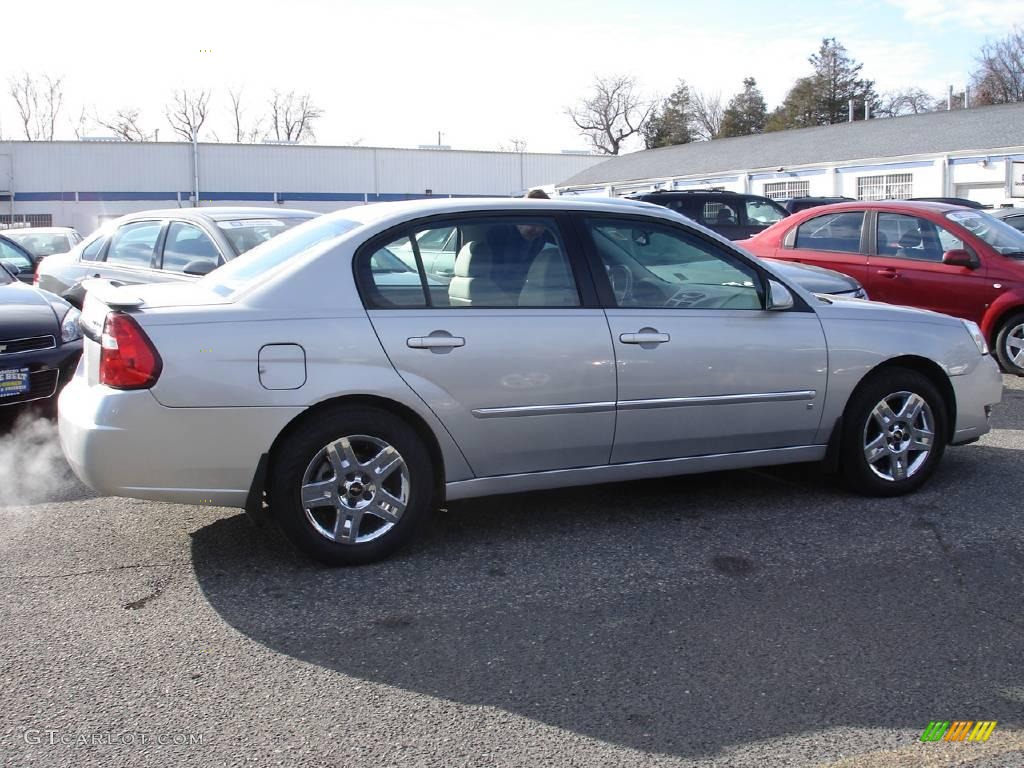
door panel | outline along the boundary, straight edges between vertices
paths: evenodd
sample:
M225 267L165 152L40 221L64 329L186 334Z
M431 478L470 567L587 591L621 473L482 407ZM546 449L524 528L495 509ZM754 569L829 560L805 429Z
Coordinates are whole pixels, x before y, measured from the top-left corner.
M877 215L875 254L869 257L868 293L873 300L931 310L980 322L988 305L996 298L1000 291L994 288L983 263L977 269L943 264L941 260L944 251L965 248L963 241L931 220L919 217L880 211Z
M778 258L822 267L838 271L857 279L864 287L869 284L868 275L866 240L863 233L864 211L848 211L836 214L826 214L808 219L786 235L784 247L778 250Z
M548 310L439 309L422 311L369 311L370 319L394 367L446 426L478 476L485 476L607 464L614 429L615 373L610 335L604 314L598 309ZM460 346L430 347L439 336L464 341Z
M702 455L813 444L819 426L827 373L827 356L824 335L816 314L805 312L654 310L614 309L607 312L615 348L618 377L618 415L612 463ZM648 327L671 337L667 343L646 345L621 343L620 337Z
M785 313L764 311L764 275L740 253L683 227L624 217L588 216L581 223L603 295L616 358L618 393L613 463L675 458L812 444L819 426L827 374L827 356L823 330L817 316L803 305Z

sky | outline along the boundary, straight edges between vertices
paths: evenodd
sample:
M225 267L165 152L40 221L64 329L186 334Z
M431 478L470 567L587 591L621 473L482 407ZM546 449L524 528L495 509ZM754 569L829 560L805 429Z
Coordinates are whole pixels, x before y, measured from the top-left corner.
M646 98L666 97L680 77L702 92L720 92L727 101L748 75L756 78L771 109L779 103L794 80L810 71L807 60L825 36L839 38L880 92L913 85L941 95L949 84L962 90L981 45L1024 23L1024 0L868 0L840 4L786 0L644 0L637 2L594 0L519 0L512 2L450 0L350 2L346 0L177 0L172 4L115 0L6 2L0 23L5 30L0 51L0 136L23 139L6 79L22 72L63 76L66 100L56 138L74 138L73 125L80 112L111 114L118 108L140 108L143 127L160 129L159 140L173 138L162 111L176 88L211 89L211 116L203 138L233 139L228 90L242 88L243 106L252 115L262 112L272 89L306 91L324 112L316 131L318 144L411 147L439 142L457 149L495 150L521 138L529 151L586 150L589 146L564 111L589 92L595 75L632 75ZM108 130L94 126L90 135L110 135Z

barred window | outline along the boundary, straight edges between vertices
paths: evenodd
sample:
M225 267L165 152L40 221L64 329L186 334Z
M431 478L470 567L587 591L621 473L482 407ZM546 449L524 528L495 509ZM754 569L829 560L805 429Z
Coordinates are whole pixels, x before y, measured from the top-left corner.
M805 180L789 180L791 181L771 182L764 184L764 196L774 200L779 200L798 197L806 197L810 195L810 182Z
M52 226L52 214L14 214L14 219L12 223L10 214L0 214L0 229L28 227L48 227Z
M870 201L877 200L888 200L907 199L913 196L913 173L900 173L861 177L857 178L857 199Z

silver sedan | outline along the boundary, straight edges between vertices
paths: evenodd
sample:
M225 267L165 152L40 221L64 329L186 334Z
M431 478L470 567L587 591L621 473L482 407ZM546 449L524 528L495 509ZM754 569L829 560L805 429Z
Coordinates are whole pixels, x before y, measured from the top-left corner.
M137 286L90 285L82 320L86 349L77 373L59 400L62 449L79 477L98 492L149 499L239 507L270 514L297 546L331 564L366 563L394 552L447 499L794 462L825 462L856 493L888 496L914 491L936 470L947 444L970 443L989 430L990 408L1001 400L1001 376L977 325L940 314L807 292L770 265L668 209L628 209L613 203L549 200L439 200L354 207L300 225L192 283ZM457 257L451 275L426 274L425 245L455 231Z

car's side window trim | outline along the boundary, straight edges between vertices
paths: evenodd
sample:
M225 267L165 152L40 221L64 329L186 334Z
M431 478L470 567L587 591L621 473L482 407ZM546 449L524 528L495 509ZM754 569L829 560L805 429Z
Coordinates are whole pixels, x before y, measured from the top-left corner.
M547 211L514 210L483 211L437 214L416 219L396 226L377 235L360 246L353 257L352 270L360 297L366 309L385 311L404 310L449 309L432 305L429 296L429 284L415 240L415 232L423 230L451 226L461 230L460 224L477 219L490 220L536 218L546 218L553 221L563 245L571 273L581 302L577 306L531 307L479 307L474 309L499 311L548 309L561 311L599 308L601 304L589 261L582 252L581 242L569 213L564 211ZM365 280L360 274L359 265L361 260L370 256L381 248L406 236L412 244L419 271L421 285L426 294L424 306L374 307ZM456 255L462 246L460 233Z
M649 218L626 213L586 212L574 212L573 216L577 236L580 240L583 251L603 309L627 309L631 311L660 311L655 309L623 308L618 306L610 281L602 266L601 258L592 239L587 230L586 220L596 221L605 220L610 222L630 221L661 226L671 231L676 231L700 241L712 249L718 249L756 273L762 284L762 289L759 293L763 309L765 297L763 293L770 280L778 281L777 277L768 272L759 264L738 249L726 245L696 229L691 229L675 221ZM793 293L794 305L789 311L796 312L815 312L798 294Z

